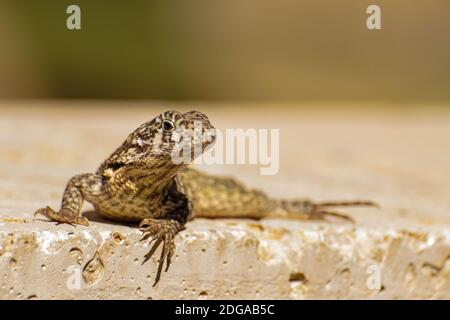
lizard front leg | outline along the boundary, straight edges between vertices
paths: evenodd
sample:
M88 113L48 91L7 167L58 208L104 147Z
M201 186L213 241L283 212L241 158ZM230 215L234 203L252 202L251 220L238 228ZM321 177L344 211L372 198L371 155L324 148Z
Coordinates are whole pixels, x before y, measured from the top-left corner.
M145 256L142 264L148 261L162 243L162 247L160 257L158 263L158 269L153 287L157 284L160 279L161 274L165 261L166 263L165 273L168 271L172 257L175 251L175 237L178 232L184 229L184 227L191 213L191 208L185 195L179 191L176 183L174 180L168 190L167 196L161 207L163 213L159 219L149 218L142 220L139 226L141 231L144 233L141 242L151 237L150 243L154 242L153 246Z
M61 207L59 211L54 210L48 206L40 209L35 212L35 215L42 215L51 220L56 221L59 223L66 223L74 225L77 224L87 226L89 225L88 219L79 215L85 199L88 199L95 195L95 194L99 188L101 182L99 176L95 174L81 174L70 179L67 185L63 195Z
M162 242L162 247L160 257L158 263L158 269L153 287L157 284L160 279L161 274L165 261L166 263L165 273L168 271L172 257L175 251L175 241L174 239L177 233L183 229L184 223L181 222L174 219L164 220L147 218L142 221L139 226L144 235L141 240L142 241L152 237L149 244L154 243L150 251L146 254L142 263L143 264L151 258Z

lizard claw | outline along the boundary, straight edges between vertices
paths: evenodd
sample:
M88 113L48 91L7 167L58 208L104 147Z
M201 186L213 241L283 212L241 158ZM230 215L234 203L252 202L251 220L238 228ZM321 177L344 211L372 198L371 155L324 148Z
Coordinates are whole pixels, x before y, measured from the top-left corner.
M149 244L153 243L153 244L150 250L144 257L143 264L150 259L161 244L162 242L162 248L160 257L158 261L158 269L153 287L159 282L164 263L166 262L165 272L168 271L175 248L175 243L174 238L179 229L179 223L173 220L144 219L139 226L140 229L144 234L140 241L143 241L151 237Z
M378 204L372 201L351 201L329 202L319 202L317 203L306 201L306 208L310 215L320 218L327 215L336 217L345 220L355 224L355 220L351 217L345 214L339 212L333 211L329 211L328 208L333 207L343 207L364 206L368 206L377 208L381 208Z
M316 215L320 218L324 216L331 216L339 218L347 221L353 223L355 223L355 220L350 216L339 212L331 211L316 211L312 213Z

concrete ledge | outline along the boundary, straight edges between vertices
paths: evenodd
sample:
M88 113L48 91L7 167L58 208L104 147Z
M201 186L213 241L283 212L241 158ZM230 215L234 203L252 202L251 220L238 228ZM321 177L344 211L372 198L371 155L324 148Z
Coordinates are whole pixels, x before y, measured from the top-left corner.
M4 219L0 224L0 297L4 299L94 299L101 298L124 299L244 299L267 298L307 299L316 298L450 298L450 234L448 230L433 228L419 230L415 228L381 228L340 224L272 220L254 221L221 220L213 221L201 219L188 224L188 228L177 236L177 251L172 266L156 287L152 287L156 269L156 257L141 266L141 261L148 249L145 242L139 242L140 233L136 228L99 222L94 222L91 228L62 225L41 221L33 222L21 219ZM376 284L379 271L381 283Z
M135 227L103 221L85 208L92 227L75 227L31 219L35 209L48 205L58 209L65 183L75 174L93 171L135 127L165 109L178 107L160 103L152 110L146 101L140 106L108 102L101 106L91 103L58 101L22 104L4 103L0 105L0 253L0 299L94 299L98 298L137 299L289 298L298 299L334 298L423 298L450 299L450 149L446 148L450 134L450 112L427 109L389 112L389 108L371 111L292 108L282 110L268 106L263 113L256 108L210 108L206 105L186 106L183 110L197 108L208 114L218 128L280 128L280 172L275 176L260 176L258 166L209 166L203 169L214 174L234 175L250 186L257 186L274 196L286 198L304 196L317 200L370 199L382 204L380 210L361 208L346 210L358 223L267 220L194 220L177 237L177 251L171 267L156 287L152 287L156 270L156 258L141 266L142 258L148 251L147 242L139 242L141 234Z

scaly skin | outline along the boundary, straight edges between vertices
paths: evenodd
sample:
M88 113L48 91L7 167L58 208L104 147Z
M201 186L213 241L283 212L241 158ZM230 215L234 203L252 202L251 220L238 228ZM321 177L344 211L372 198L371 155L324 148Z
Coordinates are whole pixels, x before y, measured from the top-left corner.
M350 217L340 213L328 211L328 207L365 205L374 206L374 202L362 201L315 203L309 200L282 200L272 199L259 190L249 190L233 179L209 176L187 167L189 163L175 163L172 159L173 150L180 145L179 130L187 130L189 139L182 140L190 142L190 157L198 156L197 150L204 152L214 141L213 127L205 115L194 110L183 114L175 111L167 111L136 129L110 157L104 161L95 173L77 175L70 179L64 192L60 210L56 211L48 207L37 210L35 215L40 214L59 223L89 225L87 218L80 215L84 200L92 203L97 212L111 219L127 222L140 222L139 226L144 235L142 240L150 239L154 243L143 263L150 259L162 242L162 248L154 285L158 284L165 261L167 272L175 249L174 238L179 231L183 229L187 221L197 217L256 218L273 217L303 219L321 219L326 215L336 216L352 221ZM201 123L202 134L206 139L200 140L195 138L194 122Z

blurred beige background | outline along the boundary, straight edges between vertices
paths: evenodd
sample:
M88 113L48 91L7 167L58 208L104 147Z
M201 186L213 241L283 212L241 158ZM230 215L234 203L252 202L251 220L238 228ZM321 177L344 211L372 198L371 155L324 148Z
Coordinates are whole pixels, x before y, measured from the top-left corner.
M82 98L188 100L266 100L387 101L403 104L450 101L450 4L448 0L344 1L256 0L233 0L219 1L201 0L179 1L44 1L0 0L0 98ZM82 31L69 31L66 27L66 6L77 3L82 9ZM382 31L369 31L366 27L366 9L369 4L378 4L382 11Z

